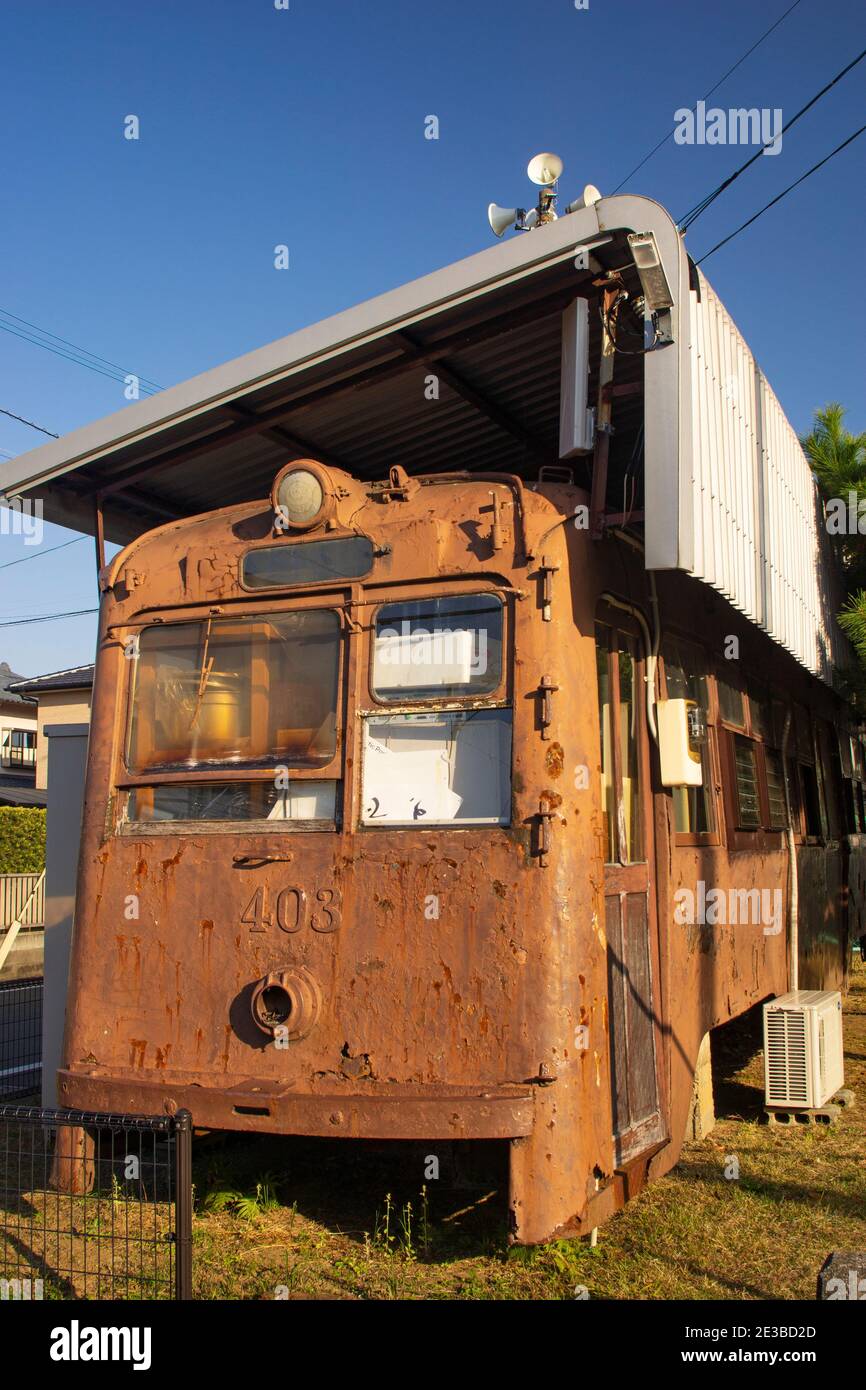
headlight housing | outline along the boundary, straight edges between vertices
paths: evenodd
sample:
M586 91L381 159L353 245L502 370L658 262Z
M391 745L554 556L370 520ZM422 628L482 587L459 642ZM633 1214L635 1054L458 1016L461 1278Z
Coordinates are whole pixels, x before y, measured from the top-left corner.
M333 488L326 470L317 461L309 459L294 460L279 472L274 481L271 496L275 517L275 529L279 531L294 530L309 530L321 523L330 513L333 502Z

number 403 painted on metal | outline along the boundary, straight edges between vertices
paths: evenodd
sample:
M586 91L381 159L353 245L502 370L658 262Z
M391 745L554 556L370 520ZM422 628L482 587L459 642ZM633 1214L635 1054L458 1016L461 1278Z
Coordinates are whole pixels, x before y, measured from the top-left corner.
M276 893L273 912L269 906L269 891L267 886L258 887L241 915L240 922L248 926L251 932L265 932L275 924L284 932L292 934L309 925L313 930L323 934L336 931L341 924L342 898L339 888L322 888L315 891L315 905L310 905L304 890L291 885Z

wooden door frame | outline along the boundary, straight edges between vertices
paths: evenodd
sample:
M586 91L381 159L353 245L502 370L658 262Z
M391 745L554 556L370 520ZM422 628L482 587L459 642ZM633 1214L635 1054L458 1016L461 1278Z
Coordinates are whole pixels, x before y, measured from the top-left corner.
M611 758L614 781L614 841L619 859L603 865L605 899L618 894L623 931L625 924L625 895L645 890L655 1079L657 1111L621 1135L614 1135L616 1169L620 1170L651 1149L657 1149L669 1140L666 1035L660 1003L665 995L661 957L661 939L658 905L658 849L649 734L645 696L647 659L641 627L628 613L601 601L595 615L597 647L599 624L613 636L608 644L608 679L611 715ZM622 861L624 817L621 757L619 741L619 659L617 633L633 640L633 695L636 713L636 738L638 753L638 791L642 838L642 859L628 864ZM611 1109L615 1079L611 1068ZM609 1027L612 1018L610 1002L608 998ZM600 724L600 743L604 737Z

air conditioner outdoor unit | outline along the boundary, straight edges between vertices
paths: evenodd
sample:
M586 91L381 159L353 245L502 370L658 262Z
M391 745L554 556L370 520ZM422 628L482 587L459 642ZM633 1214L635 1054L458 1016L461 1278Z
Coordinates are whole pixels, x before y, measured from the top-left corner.
M823 1107L844 1085L841 996L839 992L797 990L776 998L763 1006L764 1029L765 1099L768 1107L813 1109Z

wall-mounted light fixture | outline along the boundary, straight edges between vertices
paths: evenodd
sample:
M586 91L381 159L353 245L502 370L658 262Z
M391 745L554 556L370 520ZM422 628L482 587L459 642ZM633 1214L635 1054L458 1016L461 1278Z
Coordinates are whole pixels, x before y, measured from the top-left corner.
M628 234L628 241L643 290L647 310L651 313L659 312L673 307L674 301L661 259L654 232Z

